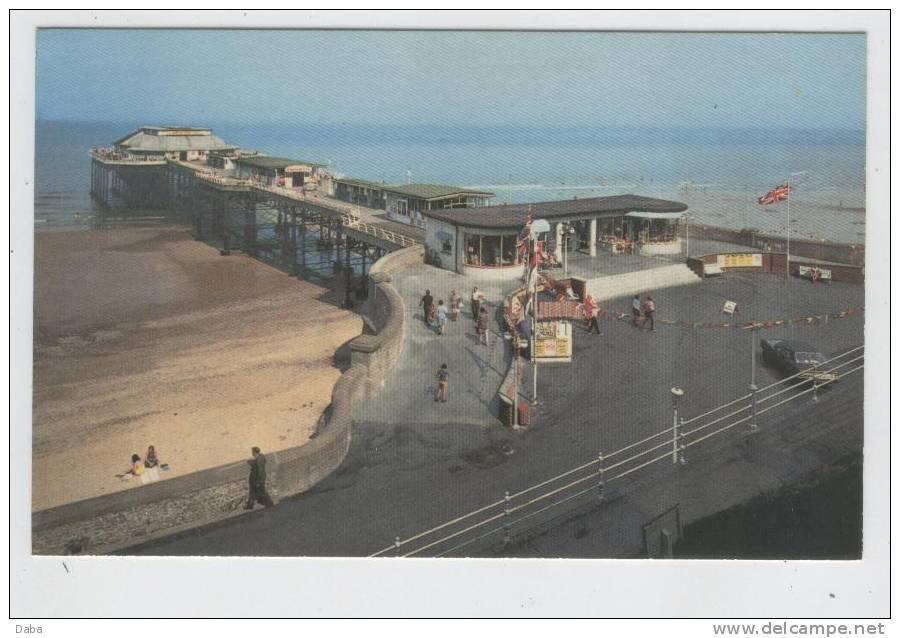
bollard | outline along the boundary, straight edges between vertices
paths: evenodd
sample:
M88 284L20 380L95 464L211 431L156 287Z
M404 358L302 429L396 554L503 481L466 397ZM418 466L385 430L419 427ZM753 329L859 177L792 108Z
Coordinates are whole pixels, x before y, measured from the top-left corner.
M510 496L508 491L506 491L504 497L505 503L503 528L504 532L504 544L506 545L511 542L511 533L509 520L510 514Z
M597 489L598 501L603 501L604 495L604 460L601 452L598 456L598 472L597 470L598 478Z
M814 377L812 384L812 401L814 402L818 402L818 393L817 395L818 388L818 384L816 379Z

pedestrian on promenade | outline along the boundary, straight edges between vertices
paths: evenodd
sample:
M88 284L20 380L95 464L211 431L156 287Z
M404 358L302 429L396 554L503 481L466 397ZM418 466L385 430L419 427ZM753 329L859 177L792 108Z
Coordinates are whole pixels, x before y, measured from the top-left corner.
M274 504L266 490L266 458L261 452L259 447L253 447L251 451L253 458L246 462L250 465L248 501L243 509L252 510L256 501L262 504L266 507L272 507Z
M597 335L601 335L598 320L601 316L605 315L606 311L601 309L599 306L593 308L591 312L591 316L589 320L588 329L589 334L594 331L595 331Z
M479 336L479 343L488 346L489 344L489 317L486 308L481 307L479 311L478 319L476 325L476 331Z
M471 308L473 316L473 320L477 321L480 315L479 311L483 302L484 302L485 296L483 292L475 285L471 297Z
M462 299L456 290L452 290L450 297L450 316L453 321L457 321L461 310Z
M426 325L430 325L430 322L433 305L433 298L428 288L425 293L420 302L419 306L423 308L424 314L424 320Z
M591 321L594 314L595 302L592 296L589 293L585 298L583 306L583 317L589 330Z
M639 295L635 294L633 298L632 303L632 320L633 326L639 326L639 322L643 322L643 311L642 306Z
M656 305L654 300L649 295L645 299L643 306L644 319L642 327L649 322L651 331L655 331L654 320L654 314L656 310Z
M436 312L437 317L438 333L439 335L443 335L448 319L447 313L447 309L445 305L443 300L439 300Z
M443 363L438 371L437 376L438 383L437 390L435 397L435 401L446 402L448 396L449 374L447 363Z
M531 360L531 345L532 337L531 322L529 318L523 315L519 319L516 325L516 330L520 338L525 345L519 350L524 350L522 356L527 360Z

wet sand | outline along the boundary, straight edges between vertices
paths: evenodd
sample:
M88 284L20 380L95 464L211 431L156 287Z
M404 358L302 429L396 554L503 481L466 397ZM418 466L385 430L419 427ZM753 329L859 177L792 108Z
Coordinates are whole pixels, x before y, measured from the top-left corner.
M268 452L305 443L312 432L341 372L332 364L335 348L362 331L360 318L327 302L335 295L240 254L224 257L180 228L122 229L35 234L35 308L33 442L33 511L142 485L139 479L124 481L115 476L128 469L132 452L143 456L151 443L171 470L159 472L162 480L246 458L253 444Z

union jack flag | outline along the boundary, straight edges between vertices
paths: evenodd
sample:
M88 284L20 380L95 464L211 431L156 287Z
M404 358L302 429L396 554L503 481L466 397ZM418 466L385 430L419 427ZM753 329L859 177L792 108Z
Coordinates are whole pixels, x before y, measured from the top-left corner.
M771 190L763 196L758 199L758 203L763 206L789 199L790 184L785 183Z

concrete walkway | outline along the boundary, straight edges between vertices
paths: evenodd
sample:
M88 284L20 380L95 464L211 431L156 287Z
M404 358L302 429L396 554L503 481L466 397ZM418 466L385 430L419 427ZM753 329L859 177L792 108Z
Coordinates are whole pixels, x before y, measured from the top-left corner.
M480 286L487 298L486 306L492 319L489 346L480 345L470 310L471 285L461 275L431 266L423 265L394 275L393 283L406 301L407 325L406 343L400 359L386 382L381 394L392 399L374 401L358 410L354 416L356 420L382 420L401 424L439 425L453 422L484 426L498 425L496 418L496 392L508 367L509 357L496 320L496 312L503 297L501 286L497 283ZM436 303L442 298L449 310L450 292L455 289L465 301L458 321L448 321L444 336L438 334L436 328L426 325L419 302L426 290L430 289ZM437 370L445 362L450 373L449 400L445 403L434 402Z

